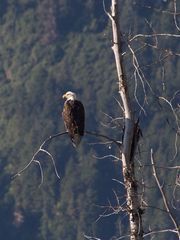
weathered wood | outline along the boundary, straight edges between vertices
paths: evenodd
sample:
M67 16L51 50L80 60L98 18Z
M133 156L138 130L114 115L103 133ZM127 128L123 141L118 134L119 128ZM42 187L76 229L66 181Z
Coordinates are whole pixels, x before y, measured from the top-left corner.
M127 83L123 65L121 46L122 43L118 12L118 0L112 0L111 9L111 13L110 17L112 24L113 44L112 49L114 53L117 72L119 85L119 92L122 102L124 110L124 119L125 117L124 126L124 132L123 141L120 153L122 161L122 169L126 191L127 191L127 210L129 215L130 233L130 240L139 240L143 239L143 232L142 219L141 215L143 213L138 195L137 184L135 179L134 162L134 150L136 147L139 131L137 131L138 123L135 123L131 103L129 96Z

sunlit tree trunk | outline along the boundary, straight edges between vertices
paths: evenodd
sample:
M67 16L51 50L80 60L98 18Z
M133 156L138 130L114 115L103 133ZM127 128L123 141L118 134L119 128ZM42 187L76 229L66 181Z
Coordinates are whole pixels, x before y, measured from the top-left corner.
M129 215L130 235L130 240L138 240L143 239L143 235L142 218L141 219L142 211L140 205L140 201L138 197L137 184L135 179L134 162L134 150L137 144L136 140L138 139L139 131L138 123L135 122L130 98L128 90L128 87L125 74L124 69L122 58L121 45L122 41L118 14L118 0L112 0L111 10L111 14L109 14L112 24L113 44L112 49L114 53L117 71L119 87L119 92L122 102L124 113L124 133L122 146L120 154L122 161L122 171L124 179L125 186L127 194L126 201L127 199L127 211Z

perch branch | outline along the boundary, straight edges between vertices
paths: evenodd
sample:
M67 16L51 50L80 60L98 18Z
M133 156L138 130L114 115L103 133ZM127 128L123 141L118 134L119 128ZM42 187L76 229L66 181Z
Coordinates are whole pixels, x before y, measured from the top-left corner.
M22 173L34 162L39 165L41 176L41 182L40 186L43 182L43 172L40 161L36 159L36 156L41 152L43 152L49 156L52 161L56 176L60 179L60 177L58 173L54 159L52 155L46 150L44 148L51 140L57 137L67 134L67 132L61 132L63 133L58 133L54 135L49 136L47 139L45 139L43 143L42 143L38 149L34 154L32 158L27 165L12 177L13 179L16 178L16 177L21 175L21 173Z
M85 133L93 136L104 138L114 143L119 147L121 147L121 142L120 142L105 135L94 132L89 131L85 131Z

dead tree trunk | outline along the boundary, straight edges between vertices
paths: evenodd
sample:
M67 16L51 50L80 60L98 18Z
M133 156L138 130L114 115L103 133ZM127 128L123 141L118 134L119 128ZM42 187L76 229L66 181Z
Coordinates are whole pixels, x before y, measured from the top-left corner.
M142 215L142 211L140 201L138 197L137 184L135 179L134 162L134 154L137 143L139 136L140 131L139 129L138 122L136 123L134 119L131 103L129 96L128 89L122 58L121 45L122 43L120 27L118 13L118 0L112 0L111 10L111 14L108 14L111 20L112 24L113 44L112 49L114 53L119 85L119 92L122 102L124 113L124 134L122 146L120 154L122 161L122 171L126 190L127 194L127 210L129 215L130 233L130 240L138 240L143 239Z

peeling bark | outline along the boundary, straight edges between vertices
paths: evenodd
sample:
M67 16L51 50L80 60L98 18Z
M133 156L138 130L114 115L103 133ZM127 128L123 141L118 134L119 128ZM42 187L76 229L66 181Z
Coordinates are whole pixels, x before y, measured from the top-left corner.
M134 164L134 154L137 144L140 132L139 125L138 127L138 122L135 122L131 105L131 102L129 96L127 83L126 78L124 71L121 47L122 44L120 27L118 13L118 0L112 0L111 10L111 14L108 14L111 20L112 24L113 44L112 49L114 53L117 72L119 85L119 92L122 102L124 110L124 116L125 120L124 125L124 134L121 152L120 153L122 161L122 169L126 191L127 191L127 210L129 215L130 233L130 240L139 240L143 239L142 213L143 213L138 195L137 184L135 177Z

